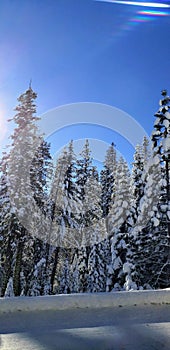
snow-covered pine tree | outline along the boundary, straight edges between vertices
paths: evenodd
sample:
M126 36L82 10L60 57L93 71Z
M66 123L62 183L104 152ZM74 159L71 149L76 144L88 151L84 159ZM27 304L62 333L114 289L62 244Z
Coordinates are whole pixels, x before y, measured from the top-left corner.
M151 150L150 137L149 139L145 136L144 135L142 146L142 155L144 166L145 168L145 166L148 162L151 155Z
M75 184L73 180L74 180L75 176L75 169L76 157L74 151L73 144L73 140L71 140L68 146L67 151L68 164L65 176L64 185L64 189L65 187L67 197L73 197L75 194Z
M133 254L133 259L137 274L133 277L138 286L142 286L145 288L162 288L170 285L170 277L169 273L170 269L169 264L169 256L170 248L168 234L168 193L166 163L167 165L168 147L167 147L169 136L169 105L168 107L169 99L165 91L163 91L163 100L159 101L161 106L159 110L156 114L156 119L152 135L153 147L153 152L146 166L143 178L145 181L144 194L140 201L138 212L139 214L133 232L133 234L136 239L136 250ZM165 150L163 146L165 142Z
M32 287L31 282L32 282L34 267L35 269L36 260L37 258L35 252L35 244L36 238L33 238L28 232L27 234L27 238L23 247L22 258L22 265L20 273L20 283L21 295L30 295L30 290Z
M86 244L86 239L82 239L82 246L78 251L77 272L78 270L78 291L79 293L83 293L88 291L88 256L89 254L88 249L85 244Z
M100 176L101 188L102 186L101 204L103 212L103 216L105 217L108 215L111 203L113 190L115 173L116 169L116 152L114 147L114 143L112 143L110 147L108 149L106 153L104 164L104 168L101 172Z
M61 252L61 265L59 275L59 293L64 294L70 294L71 290L70 288L71 286L71 271L70 251L68 250L62 249Z
M68 154L66 148L64 150L58 159L57 162L51 186L50 197L49 201L51 225L48 229L49 241L49 247L52 246L50 255L50 247L47 253L48 257L48 263L47 261L48 270L50 278L50 291L52 294L54 293L55 277L57 269L59 255L60 249L63 245L63 239L65 231L65 223L63 217L64 195L63 191L64 185L65 175L67 171L68 167Z
M39 146L35 152L32 162L30 172L30 179L31 187L33 191L34 194L34 198L37 204L41 209L45 216L47 213L48 209L47 205L48 199L48 195L50 182L52 175L53 168L52 163L52 158L50 152L50 144L44 140L43 139Z
M126 261L128 240L129 232L134 223L133 214L134 216L134 211L132 206L133 202L130 183L130 173L126 161L121 157L118 162L115 176L114 193L114 201L110 210L109 217L109 232L111 232L111 252L112 256L110 268L108 265L108 279L110 282L109 286L107 282L107 288L109 291L115 288L118 289L122 289L124 285L125 275L123 269L123 265Z
M13 283L13 279L14 278L10 277L6 288L4 296L7 297L14 297L14 290Z
M102 228L101 231L101 235L98 231L98 237L97 235L96 226L99 221L100 221L102 227L102 219L101 198L101 187L99 183L96 178L96 169L94 168L92 173L88 178L84 186L84 199L82 200L81 217L80 227L82 233L85 233L86 242L86 246L90 246L88 245L99 242L102 240L103 235Z
M32 274L31 275L30 283L28 293L27 291L27 295L32 296L46 295L50 294L50 282L48 278L47 278L46 259L46 257L44 253L44 255L45 257L42 257L38 262L34 264L34 269ZM43 255L43 251L42 249L42 254L40 255Z
M1 287L1 296L4 296L7 286L9 280L13 275L13 268L15 260L14 255L15 257L16 243L16 238L15 231L19 231L19 224L18 220L14 214L11 206L9 192L8 169L8 156L5 152L0 163L0 210L0 253L1 257L0 261L1 265L1 279L0 283Z
M144 188L146 183L145 176L145 168L148 162L150 156L149 141L145 136L143 140L143 141L142 145L137 145L135 149L133 166L132 169L132 173L131 177L132 181L131 185L132 187L132 191L134 198L135 203L134 204L136 212L136 220L139 213L138 212L140 205L140 201L144 194Z
M31 166L30 173L30 182L36 204L40 208L43 215L49 218L49 188L53 170L52 159L50 152L50 144L43 140L42 140L39 146L35 151ZM48 240L48 234L46 235L42 234L41 238L41 232L45 233L45 227L43 227L43 222L41 222L40 228L36 227L40 234L36 235L32 249L31 249L31 241L27 249L30 254L26 254L24 254L23 259L27 264L25 265L29 266L30 262L30 256L33 251L34 258L33 260L35 265L32 270L29 271L29 275L27 274L29 281L31 278L35 279L35 271L38 265L39 286L40 292L41 295L46 294L49 287L49 280L48 271L47 267L49 258L50 248ZM33 293L32 292L29 287L29 293ZM27 256L28 255L29 259L28 260ZM44 260L46 262L44 265Z
M82 200L81 219L79 223L79 233L82 239L81 247L78 252L77 266L79 279L80 291L87 291L91 290L95 291L96 288L101 289L101 283L97 288L97 282L95 276L97 273L98 277L98 283L101 282L102 269L104 264L102 260L99 255L100 250L99 247L100 242L107 236L106 232L105 221L102 217L101 198L101 188L100 184L97 179L97 172L95 168L93 168L92 173L88 178L84 186L84 199ZM93 260L98 260L98 265L94 271L91 265ZM93 249L95 245L96 249Z
M77 160L76 169L76 177L75 179L78 191L79 191L79 196L80 200L83 200L84 198L84 187L87 180L90 175L92 174L93 170L92 160L91 156L91 152L88 139L87 141L86 139L82 152L81 151L80 156Z
M30 190L30 169L34 154L35 148L35 140L37 142L37 128L36 123L39 118L35 116L36 110L35 102L37 95L32 89L30 85L27 91L18 98L18 105L15 110L16 114L12 119L16 125L14 132L11 137L12 143L8 161L9 177L10 182L9 186L10 192L10 199L14 212L17 218L19 214L19 221L22 222L17 230L14 227L14 232L16 243L15 261L13 275L13 283L15 295L20 295L21 291L20 278L21 270L23 273L23 268L22 263L24 247L28 239L28 233L26 228L28 223L29 230L31 228L31 224L28 220L28 212L34 216L32 205L32 194Z
M88 260L88 292L102 292L106 291L106 264L104 252L103 250L104 246L101 242L97 244L93 244L91 248Z
M52 211L51 213L53 230L59 232L57 236L58 240L57 245L60 246L65 244L63 240L66 240L66 246L68 237L64 234L67 234L67 228L75 228L77 224L76 222L76 218L79 214L79 209L77 208L81 205L79 203L77 204L78 199L77 196L76 184L74 180L74 155L71 142L68 148L65 149L58 159L52 184L50 197L52 205ZM75 241L72 246L75 246ZM70 233L70 240L72 238ZM70 241L71 246L72 242Z
M89 228L92 226L94 221L98 221L101 217L101 189L98 180L98 173L96 167L93 166L92 163L91 153L88 140L86 140L84 147L81 153L81 158L77 159L76 174L76 183L79 202L78 223L80 235L80 238L84 237L86 242L86 246L90 244L89 239L91 235ZM79 246L77 247L81 246L81 240Z
M52 226L51 228L54 239L54 243L55 249L52 254L51 269L51 287L53 291L54 283L60 247L64 247L67 251L70 247L74 248L80 245L80 238L78 234L78 219L80 214L81 207L81 203L78 197L78 192L75 179L75 162L76 160L73 148L73 142L71 141L68 146L63 152L59 158L57 162L54 178L52 184L51 196L52 208Z
M156 119L154 125L154 129L152 135L153 146L154 154L158 154L162 166L162 170L163 176L165 180L163 186L164 198L166 198L167 211L169 210L170 198L170 179L169 181L170 173L170 98L167 94L167 90L163 90L162 93L162 97L163 97L160 101L160 106L161 106L158 111L155 115ZM167 223L168 237L170 237L170 222L168 217L167 218ZM168 215L168 211L167 214Z
M135 277L135 281L137 285L146 288L155 288L155 283L156 277L161 265L161 260L162 258L160 253L161 233L159 229L159 215L158 206L159 198L161 193L162 173L159 160L159 158L156 154L155 156L151 157L146 168L145 167L146 172L145 176L146 182L144 190L144 194L140 202L139 213L138 218L135 224L133 231L133 235L136 240L136 250L133 254L133 258L137 273Z
M131 227L133 224L131 208L131 206L133 203L133 198L131 188L131 180L130 173L127 162L122 158L124 157L120 157L120 158L117 165L115 176L115 181L113 195L114 200L110 211L109 218L110 231L112 236L113 236L115 230L116 230L123 226L124 227Z
M162 172L162 181L161 194L159 198L158 208L159 212L159 233L162 237L161 236L160 248L162 257L160 267L156 281L156 286L163 288L164 287L170 286L170 98L168 95L166 90L162 90L162 98L160 101L160 107L158 111L155 115L156 119L154 125L154 129L152 133L153 150L155 154L159 156Z
M77 287L76 287L79 292L87 292L88 260L88 250L87 246L89 243L89 232L86 232L91 224L89 220L95 217L94 210L88 212L85 207L86 205L87 197L85 193L86 191L85 187L88 180L93 173L93 177L98 177L98 173L94 169L92 164L91 153L88 140L86 140L84 147L76 163L76 171L75 182L77 194L76 202L78 203L76 211L77 231L73 230L74 238L74 247L77 247L77 250L75 251L76 263L76 271L74 268L74 272L78 279Z
M71 262L70 271L70 289L72 293L78 293L79 289L79 279L78 262L78 250L77 247L74 251L73 249L73 257Z
M81 202L79 198L79 193L75 179L76 177L76 156L74 152L73 145L73 141L70 141L67 151L67 169L65 174L64 181L63 194L65 199L64 203L63 212L63 216L66 226L72 229L78 228L77 227L77 220L80 212ZM74 247L74 242L73 245Z
M101 206L101 186L97 179L96 174L96 169L94 168L92 173L87 180L84 187L84 199L82 202L82 220L80 226L81 234L84 241L82 243L82 248L80 249L78 258L81 258L82 256L81 251L83 251L83 258L86 254L87 259L84 259L84 269L79 269L79 277L84 283L87 287L87 291L95 292L96 290L104 291L106 287L105 282L105 275L104 277L105 266L104 255L102 251L102 247L101 243L107 236L106 228ZM79 259L78 259L78 268L80 264ZM86 262L89 265L85 265ZM85 274L83 277L83 272Z
M134 155L134 159L131 176L131 185L133 200L133 208L134 214L133 216L134 224L136 223L140 214L140 203L143 197L146 184L146 178L147 174L146 170L148 161L150 157L150 149L149 140L144 136L142 144L136 146ZM137 253L138 249L139 239L137 239L136 230L134 235L134 225L129 233L128 247L128 251L126 257L126 261L123 267L124 273L126 274L124 286L126 290L141 288L141 284L140 279L138 275L138 265L136 266L137 260L136 262Z

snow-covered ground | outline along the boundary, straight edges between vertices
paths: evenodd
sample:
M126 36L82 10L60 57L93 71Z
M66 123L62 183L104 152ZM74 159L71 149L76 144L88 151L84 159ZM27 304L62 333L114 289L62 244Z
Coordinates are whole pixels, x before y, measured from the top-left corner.
M166 289L162 290L136 291L124 292L102 293L67 294L51 296L35 297L20 297L0 298L0 312L28 311L43 310L60 310L78 308L101 308L105 307L128 306L138 305L153 304L170 304L170 289Z
M162 349L166 350L170 350L170 288L165 290L104 293L47 296L41 297L32 297L0 298L0 350L6 350L93 350L147 350L151 349L158 350Z
M0 313L0 349L3 350L89 350L159 350L170 350L170 305L155 305L151 305L128 306L100 308L78 308L63 310L28 311Z

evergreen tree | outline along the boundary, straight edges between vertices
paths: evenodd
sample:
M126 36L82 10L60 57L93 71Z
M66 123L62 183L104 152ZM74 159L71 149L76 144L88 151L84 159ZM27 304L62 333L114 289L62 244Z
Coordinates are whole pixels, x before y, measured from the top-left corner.
M4 296L5 292L7 288L7 285L10 279L13 275L14 266L15 262L15 254L17 242L17 234L20 230L20 225L18 220L14 213L13 209L10 202L9 188L8 171L8 155L5 153L2 158L0 166L0 171L1 175L0 180L0 224L1 222L0 229L0 244L1 266L1 296Z
M160 161L162 172L162 181L161 194L159 198L158 208L160 217L159 220L159 234L162 234L161 244L162 258L160 269L156 282L160 287L169 286L170 282L170 213L170 150L170 98L168 95L166 90L162 90L162 98L160 101L160 107L158 111L155 115L156 119L154 125L154 129L152 134L153 148L154 154L158 155Z
M67 149L66 148L57 161L54 178L52 183L52 187L50 196L52 205L51 206L52 210L51 215L52 222L50 230L51 230L50 234L52 238L52 243L55 248L52 254L52 259L50 263L51 275L51 287L53 292L53 288L55 279L55 275L57 271L57 266L60 248L63 247L67 248L79 246L80 242L80 238L77 234L77 230L78 224L77 224L80 208L80 201L77 195L76 183L74 179L75 175L75 157L73 149L73 142L71 141Z
M49 203L49 209L51 222L49 228L48 226L49 243L46 258L46 264L50 278L50 291L52 294L54 293L55 277L57 269L59 255L60 249L64 243L63 241L65 233L65 223L63 218L64 196L63 190L65 177L66 172L68 168L68 157L66 149L65 149L57 161L54 176L52 180ZM52 246L51 251L51 255L50 252L50 246Z
M134 212L132 206L133 200L131 192L130 183L130 175L127 163L126 163L122 157L121 157L118 163L116 172L115 176L114 197L114 201L109 214L109 232L111 232L111 266L108 270L108 274L110 273L110 276L108 275L108 279L111 281L109 285L110 290L114 288L119 289L123 288L125 275L123 269L123 265L126 261L128 240L129 232L133 225L134 221L133 216Z
M59 293L64 294L70 294L71 290L70 288L71 282L71 276L70 259L70 255L68 250L63 250L62 253L62 262L60 274L59 279Z
M79 289L79 279L78 262L78 249L75 249L73 252L73 256L70 269L71 270L70 281L70 288L72 293L78 293Z
M59 246L64 246L68 244L75 246L74 237L74 232L77 226L77 222L80 211L79 206L80 208L81 203L78 197L77 193L76 184L74 180L74 154L70 154L74 151L71 150L72 146L70 143L68 150L66 148L59 158L56 166L54 178L52 182L52 185L50 197L52 205L51 204L52 212L51 210L52 226L52 232L54 232L54 239L56 236L56 232L58 232L57 235L58 242L53 242ZM67 236L70 235L70 237Z
M92 164L92 160L90 154L91 153L88 140L86 140L83 150L81 153L81 158L77 160L76 173L76 178L75 178L77 190L78 204L78 208L77 212L78 214L77 218L78 228L78 242L77 246L78 248L82 246L82 238L84 241L83 245L87 247L90 243L92 229L90 228L96 221L100 219L101 215L100 196L100 186L98 182L98 173L96 169Z
M102 221L101 196L101 188L96 176L97 174L95 168L93 168L92 173L88 175L86 182L85 182L83 191L84 193L81 210L79 224L79 234L81 239L80 248L78 252L77 265L79 280L79 291L88 291L89 287L89 273L88 268L89 254L91 250L93 246L102 240L105 233L105 224L103 219ZM91 268L90 267L91 275L91 283L93 279ZM90 287L91 289L96 288L94 287Z
M102 220L101 198L101 188L99 183L96 179L95 173L91 174L93 175L90 175L85 184L84 189L84 200L82 201L81 218L80 226L81 232L85 234L86 243L86 247L94 243L100 242L102 240L104 232L103 231L103 224L104 220ZM101 230L97 229L97 225L100 220Z
M47 225L46 220L41 221L39 228L37 224L36 229L37 233L34 239L34 243L29 239L26 244L26 249L23 255L23 262L25 262L25 269L27 273L27 278L35 280L35 270L38 271L39 281L39 287L40 295L47 294L47 289L50 289L49 284L49 280L47 267L50 251L48 230L46 230ZM52 175L52 159L50 153L50 144L43 140L42 140L39 146L36 150L31 164L30 175L30 183L33 194L36 204L40 208L42 215L43 213L44 218L49 218L49 191L50 183ZM30 291L31 285L29 288L29 294L35 292ZM46 261L45 266L42 262ZM50 219L47 223L50 224ZM30 269L28 268L31 263ZM44 222L46 224L43 226Z
M70 227L71 228L76 228L77 226L77 220L79 213L79 208L81 204L80 200L79 199L79 195L76 182L75 180L76 174L76 157L73 148L73 141L71 141L68 146L67 153L67 169L65 174L64 181L63 195L65 199L65 203L63 209L63 216L66 226Z
M153 148L153 154L150 158L146 167L143 178L145 181L144 194L140 201L138 211L139 213L137 221L133 231L133 235L136 240L136 249L133 253L133 259L136 271L135 270L134 279L138 286L142 286L145 288L161 288L169 286L170 277L169 273L170 269L169 261L170 247L168 233L168 183L167 168L168 160L169 120L169 99L166 92L163 90L163 100L159 101L161 106L159 110L156 114L156 120L154 126L154 130L152 134Z
M82 247L79 249L78 254L77 270L78 272L78 291L79 293L83 293L88 291L88 250L86 246L85 247L85 242L82 241Z
M9 167L10 189L10 198L15 209L20 218L26 219L27 210L31 210L29 203L33 204L31 200L30 185L30 170L35 150L35 144L39 138L37 134L37 127L35 123L39 119L35 115L36 111L35 100L37 96L33 91L30 85L29 89L18 98L19 103L15 110L16 110L16 113L12 120L16 123L16 127L12 136L12 148L10 152L9 159Z
M142 145L137 145L135 149L133 167L132 166L131 185L133 198L134 220L134 224L132 228L129 233L128 246L128 251L126 255L126 261L123 267L123 270L125 274L125 279L124 288L127 290L133 289L142 288L141 283L138 272L139 268L138 267L138 263L137 258L140 241L136 234L137 228L134 227L138 221L138 217L140 216L141 204L142 203L145 190L147 174L148 174L147 170L147 166L150 156L149 140L145 137L144 137Z
M28 232L27 234L27 238L23 246L22 259L22 267L20 273L20 281L21 295L30 295L31 293L33 274L35 267L37 259L37 249L35 252L35 243L37 240L34 236L34 239Z
M42 141L39 146L35 152L32 162L30 172L30 179L31 187L33 191L34 194L34 198L37 204L41 209L45 216L46 214L47 216L48 208L47 204L48 202L48 193L53 170L52 167L52 158L50 152L50 144L43 140Z
M106 217L108 215L110 208L112 200L112 195L114 183L114 179L116 170L116 152L114 147L114 143L113 142L107 151L104 163L104 169L101 171L100 180L102 188L101 201L102 208L103 212L103 216Z
M131 187L132 185L132 191L134 198L134 203L136 214L136 221L139 214L140 202L144 194L144 190L146 182L145 175L146 174L145 169L149 160L150 155L149 144L149 140L145 137L144 137L142 145L137 145L135 149L133 166L132 169L132 174L131 179L132 177L132 182Z
M99 244L94 244L91 248L88 260L88 292L104 292L106 289L106 263L104 259L104 253L102 243L97 243Z
M14 215L19 219L19 227L13 227L16 247L13 255L15 259L13 266L13 283L15 296L28 292L29 288L29 279L34 270L34 239L32 235L45 239L46 228L44 225L41 214L46 212L46 205L47 193L45 193L49 168L49 164L51 161L49 151L49 145L38 134L38 130L36 123L39 118L35 116L36 112L35 100L37 96L29 85L29 89L18 98L18 105L16 108L16 113L12 120L14 121L16 125L12 137L12 144L8 160L8 167L9 187L10 201ZM24 291L22 281L25 281ZM39 213L37 210L38 206L40 209Z
M8 297L14 297L14 290L13 283L13 279L11 276L10 278L7 285L5 292L5 295L3 296Z
M92 174L93 170L92 162L91 153L88 140L86 140L84 147L80 155L80 158L77 159L76 170L76 184L78 189L80 201L84 199L84 187L88 178Z
M155 287L155 282L154 282L160 267L160 261L162 258L160 254L160 246L161 236L158 232L159 220L158 204L161 191L162 175L161 169L158 156L153 156L155 157L151 158L146 169L147 174L146 177L146 183L143 196L141 202L140 200L139 216L133 231L134 238L136 239L136 252L133 252L133 259L136 267L137 273L134 277L136 282L138 286L142 286L147 289L149 286L153 288Z
M119 229L122 227L131 227L133 224L131 208L131 204L133 203L133 197L131 191L131 183L130 172L128 168L128 166L125 160L121 157L118 162L115 177L115 182L113 194L113 203L110 211L109 218L109 223L111 235L113 235L115 230Z

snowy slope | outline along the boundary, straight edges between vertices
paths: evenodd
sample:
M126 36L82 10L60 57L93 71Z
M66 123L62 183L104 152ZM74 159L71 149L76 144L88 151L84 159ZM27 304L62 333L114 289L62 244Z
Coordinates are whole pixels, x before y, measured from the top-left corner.
M79 308L99 308L121 306L143 305L150 304L170 304L170 289L166 289L162 290L137 291L125 292L101 293L67 294L51 296L33 297L20 297L0 298L0 312L28 311L43 310L59 310Z

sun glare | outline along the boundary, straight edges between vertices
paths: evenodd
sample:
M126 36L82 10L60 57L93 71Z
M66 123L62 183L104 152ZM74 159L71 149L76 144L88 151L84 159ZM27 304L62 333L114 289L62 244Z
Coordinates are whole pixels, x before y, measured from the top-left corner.
M140 6L144 7L159 8L170 8L170 5L164 3L150 2L133 1L121 1L105 0L98 0L96 1L108 2L116 4L125 5Z
M160 2L156 2L130 1L122 1L116 0L118 1L110 0L95 0L95 1L115 4L120 5L129 5L134 7L133 15L127 20L128 21L121 26L120 26L116 34L114 32L114 37L119 37L128 32L132 30L135 26L149 22L150 22L159 18L164 17L170 16L170 10L167 10L170 8L170 4L168 4ZM139 10L135 9L135 7L140 7L140 9Z

